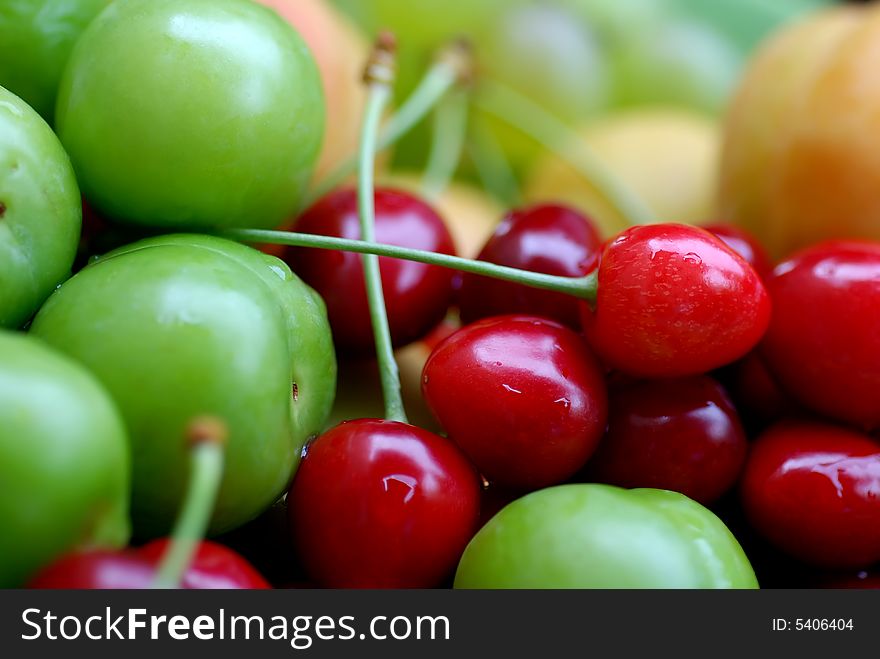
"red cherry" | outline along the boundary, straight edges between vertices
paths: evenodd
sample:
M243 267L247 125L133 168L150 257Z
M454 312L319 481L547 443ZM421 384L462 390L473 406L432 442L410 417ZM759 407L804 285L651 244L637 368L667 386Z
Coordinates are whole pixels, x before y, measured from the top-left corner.
M541 273L574 277L588 274L596 265L601 244L598 232L589 219L572 209L559 205L540 205L513 211L503 219L478 256L479 260ZM472 274L463 274L459 302L463 323L469 323L481 318L506 314L521 313L546 317L580 330L579 304L576 299L567 295L539 290L522 285Z
M118 550L92 550L64 555L38 572L30 581L27 586L33 589L147 589L151 587L155 572L154 565L132 549Z
M256 569L239 554L223 545L203 539L199 545L191 563L184 574L180 586L187 589L267 589L271 586ZM159 564L169 543L169 539L157 539L145 545L138 550L139 554L155 566Z
M28 584L29 589L151 589L157 566L161 560L168 540L160 538L139 549L107 550L93 550L65 555L40 571ZM209 541L201 541L192 562L183 575L181 587L188 589L263 589L271 587L245 559L226 547Z
M827 416L868 429L880 427L880 341L880 244L864 242L826 242L803 251L777 266L768 284L774 307L773 317L762 347L762 352L772 373L787 392L804 405Z
M725 224L715 224L702 227L719 238L741 256L759 275L762 279L766 279L772 272L772 264L766 251L756 238L741 228Z
M754 443L747 462L741 486L744 510L752 525L775 545L790 555L804 562L831 568L851 568L868 566L880 560L880 444L857 432L822 424L792 423L771 428Z
M764 429L771 424L785 418L799 415L799 408L781 388L769 371L763 358L758 350L753 350L743 358L722 371L722 380L725 384L737 409L750 432Z
M620 234L603 252L598 271L598 290L595 312L584 305L584 326L591 344L601 359L613 368L641 377L675 377L703 373L732 362L747 353L761 338L768 324L770 312L769 297L757 273L737 254L709 232L695 227L669 224L632 227Z
M841 589L880 589L880 572L861 571L854 574L844 575L835 575L824 579L819 582L818 586L822 588Z
M678 491L703 504L712 503L733 486L741 471L747 454L747 441L735 409L720 384L706 375L673 380L636 382L610 390L608 431L587 466L589 479L628 488L654 488Z
M287 259L295 272L319 293L325 301L337 349L350 353L372 353L374 349L373 332L369 314L361 255L339 251L302 248L290 248ZM391 334L395 346L405 345L424 336L443 319L451 301L453 270L403 260L380 257L380 269ZM387 189L376 189L375 194L375 229L377 242L450 254L455 254L452 237L438 214L426 204L408 193ZM356 190L347 188L332 193L321 199L298 219L294 230L306 233L355 239L360 238Z
M453 334L433 351L424 367L422 391L430 408L451 439L462 448L488 480L502 487L517 489L534 489L561 482L577 472L594 450L605 428L607 404L603 373L580 336L555 322L531 316L503 316L478 321Z
M476 529L479 514L480 482L476 472L452 442L419 428L398 422L364 419L341 423L310 444L287 497L294 540L308 575L320 585L337 588L425 588L437 586L451 573Z

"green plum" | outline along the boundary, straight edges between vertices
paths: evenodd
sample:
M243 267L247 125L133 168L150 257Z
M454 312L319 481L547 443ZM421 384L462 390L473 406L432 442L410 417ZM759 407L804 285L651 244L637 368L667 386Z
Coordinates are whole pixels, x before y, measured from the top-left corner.
M116 250L88 265L51 296L34 320L31 331L86 366L101 380L120 407L131 437L133 456L133 522L138 536L153 536L166 532L174 520L187 480L187 455L180 442L186 426L195 417L211 414L227 423L230 435L225 474L209 531L214 534L229 530L251 519L275 502L291 480L306 439L322 430L335 393L336 364L324 302L279 260L234 242L208 236L172 235L147 239Z
M129 537L128 505L129 501L130 459L123 421L107 392L87 370L33 337L0 330L0 482L2 486L0 509L0 587L19 587L32 572L68 550L83 546L123 547Z
M27 321L56 286L69 275L76 252L81 227L82 207L76 180L68 157L52 130L35 111L15 95L0 86L0 328L17 328Z
M481 529L466 548L455 577L456 588L757 588L757 582L750 564L737 541L726 527L712 512L679 493L648 489L626 490L612 486L593 484L575 484L553 487L530 494L506 506Z
M310 52L297 32L270 9L247 0L117 0L89 25L74 48L59 89L55 127L73 162L84 195L100 211L123 222L166 228L278 227L297 208L317 160L323 134L325 109L320 75Z
M0 84L19 96L35 109L49 123L53 123L56 96L62 72L76 40L89 23L111 0L4 0L0 5Z

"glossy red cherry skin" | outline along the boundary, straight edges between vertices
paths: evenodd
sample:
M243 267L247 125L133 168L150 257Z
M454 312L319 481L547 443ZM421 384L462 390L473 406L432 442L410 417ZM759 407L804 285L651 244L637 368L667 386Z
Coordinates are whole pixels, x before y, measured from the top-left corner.
M709 232L695 227L671 224L630 227L609 244L602 255L598 271L598 292L594 311L584 304L583 322L588 339L598 355L608 366L634 376L649 377L674 377L704 373L734 361L748 352L762 337L769 321L770 300L758 274L740 256Z
M416 427L393 421L364 419L342 423L323 434L310 445L287 496L293 539L309 577L321 586L337 588L427 588L436 586L451 574L478 525L481 483L475 470L452 442Z
M180 586L187 589L267 589L271 587L264 577L246 560L239 554L223 545L211 541L203 540L199 545L191 563L184 574ZM157 539L141 547L138 552L154 565L158 565L169 543L168 539Z
M787 392L805 406L827 416L868 430L880 426L880 292L880 243L835 241L817 245L801 252L777 266L768 284L774 307L773 317L762 345L762 353L771 372Z
M138 554L136 550L129 549L121 551L101 550L94 550L64 555L38 572L27 585L28 588L37 589L147 589L151 587L155 572L154 564Z
M782 388L770 372L760 351L755 349L738 361L722 370L719 375L749 433L763 430L770 425L785 418L798 417L802 415L802 411Z
M777 425L767 431L753 444L741 484L741 498L746 515L755 529L783 551L804 562L828 568L859 568L880 561L880 444L868 437L853 431L828 425L800 423Z
M449 337L432 352L423 369L422 391L430 408L450 438L457 443L489 481L503 488L531 490L561 482L576 473L593 452L605 428L607 412L607 394L602 370L581 337L560 324L533 316L502 316L476 321Z
M574 277L588 274L596 265L602 241L590 220L573 209L559 205L539 205L514 211L504 217L478 256L479 260L541 273ZM469 323L484 317L518 313L547 317L575 329L580 329L580 314L578 301L571 296L536 289L521 285L467 273L462 276L459 300L462 322Z
M367 300L361 255L339 251L302 248L291 248L285 257L295 272L321 295L325 302L337 349L345 353L368 354L374 352L374 341ZM424 336L443 319L451 302L453 270L409 261L380 257L380 270L391 335L395 346L405 345ZM388 189L376 189L375 194L375 229L377 242L449 254L455 254L452 237L439 215L429 206L409 193ZM355 239L360 238L356 190L344 187L320 199L297 220L293 230L306 233Z
M161 538L138 549L131 548L118 551L96 550L67 554L43 569L27 584L30 589L151 589L156 568L161 560L168 541ZM243 558L224 546L208 541L202 541L191 563L182 577L181 587L187 589L265 589L270 587L263 577Z
M722 386L709 376L693 376L679 379L635 382L610 389L608 429L585 470L589 480L630 488L653 488L677 491L705 505L714 502L734 485L744 464L748 448L746 437L735 409Z
M772 272L772 263L767 252L756 238L741 228L726 224L713 224L702 227L719 238L741 256L759 275L762 279L766 279Z

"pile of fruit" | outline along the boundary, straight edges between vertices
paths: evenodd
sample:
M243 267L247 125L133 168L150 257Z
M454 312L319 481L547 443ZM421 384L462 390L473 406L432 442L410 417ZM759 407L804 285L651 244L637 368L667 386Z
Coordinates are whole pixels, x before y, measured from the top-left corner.
M11 0L0 6L0 523L0 587L69 588L433 588L644 588L867 587L880 585L880 328L880 84L877 77L880 6L828 6L823 1L570 0Z

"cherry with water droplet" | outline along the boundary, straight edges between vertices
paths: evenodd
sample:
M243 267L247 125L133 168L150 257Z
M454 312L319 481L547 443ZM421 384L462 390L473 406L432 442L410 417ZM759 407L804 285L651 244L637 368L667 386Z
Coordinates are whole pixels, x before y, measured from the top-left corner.
M308 449L287 496L293 540L309 577L322 586L336 588L433 588L450 576L478 525L481 483L475 470L452 442L427 431L401 422L362 419L341 423L315 440Z
M770 318L769 297L757 273L743 258L708 231L687 225L660 224L632 227L610 242L603 252L598 270L598 289L594 308L583 303L583 323L590 345L608 366L634 376L659 378L701 374L732 362L749 352L763 336Z
M422 390L428 405L451 439L458 444L487 479L498 486L519 490L531 490L561 482L576 473L593 452L605 428L607 409L606 389L602 370L581 337L560 324L539 317L514 315L483 319L461 329L436 347L424 366Z

